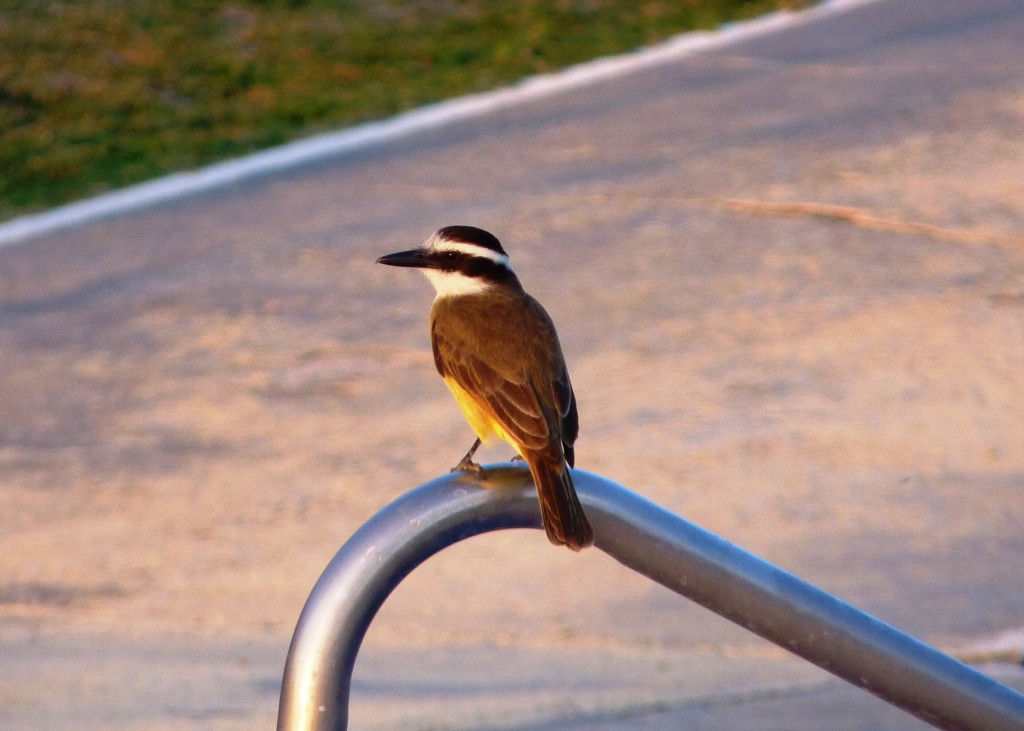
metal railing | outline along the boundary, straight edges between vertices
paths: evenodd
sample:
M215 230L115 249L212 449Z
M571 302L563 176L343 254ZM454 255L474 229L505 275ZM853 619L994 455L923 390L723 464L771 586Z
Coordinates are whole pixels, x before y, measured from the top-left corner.
M1024 695L606 479L581 470L573 470L574 482L594 529L596 547L632 569L939 728L996 731L1024 730ZM481 489L476 477L459 472L433 480L399 498L363 525L337 553L315 586L300 617L285 666L278 720L278 731L347 729L351 678L359 646L375 614L396 585L423 561L450 545L477 534L508 528L541 527L537 499L525 464L486 466L488 489Z

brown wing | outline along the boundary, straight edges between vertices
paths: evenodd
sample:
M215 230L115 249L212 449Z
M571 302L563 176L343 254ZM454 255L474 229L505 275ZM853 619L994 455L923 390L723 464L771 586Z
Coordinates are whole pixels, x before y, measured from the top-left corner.
M489 408L504 430L524 448L533 452L546 453L551 452L551 427L526 373L516 373L507 368L499 369L487 363L468 343L458 342L448 333L435 326L432 330L432 344L436 368L442 376L451 378Z
M563 361L563 365L553 384L555 403L560 421L560 436L566 460L569 466L574 466L574 444L577 438L579 429L577 405L575 397L569 377Z

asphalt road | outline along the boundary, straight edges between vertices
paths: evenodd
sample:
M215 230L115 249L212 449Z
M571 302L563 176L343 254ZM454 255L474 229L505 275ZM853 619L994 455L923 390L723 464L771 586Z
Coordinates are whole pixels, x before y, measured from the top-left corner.
M501 236L521 277L557 322L581 404L580 462L912 633L974 661L1005 682L1024 688L1024 311L1024 6L1018 0L879 0L588 85L421 131L317 162L16 244L0 253L0 729L236 729L272 726L285 650L306 594L337 546L383 504L455 463L471 439L432 368L425 326L430 290L419 278L372 265L377 255L416 244L439 226L459 222L485 226ZM453 548L408 577L373 624L356 669L354 729L918 729L925 725L624 571L594 551L569 556L532 531L490 535Z

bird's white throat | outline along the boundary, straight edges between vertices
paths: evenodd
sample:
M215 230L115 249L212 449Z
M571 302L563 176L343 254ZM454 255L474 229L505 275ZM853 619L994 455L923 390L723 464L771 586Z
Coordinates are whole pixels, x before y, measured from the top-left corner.
M483 293L492 287L492 283L478 277L472 277L456 271L442 271L434 269L422 269L421 271L427 276L437 292L437 298L477 294Z

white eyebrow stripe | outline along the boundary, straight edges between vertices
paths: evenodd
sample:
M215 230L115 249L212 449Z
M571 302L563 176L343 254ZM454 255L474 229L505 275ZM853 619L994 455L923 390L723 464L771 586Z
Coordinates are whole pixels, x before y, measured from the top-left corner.
M433 239L429 244L428 248L435 251L449 251L487 259L506 267L510 267L508 257L483 246L462 242L452 241L444 239Z

